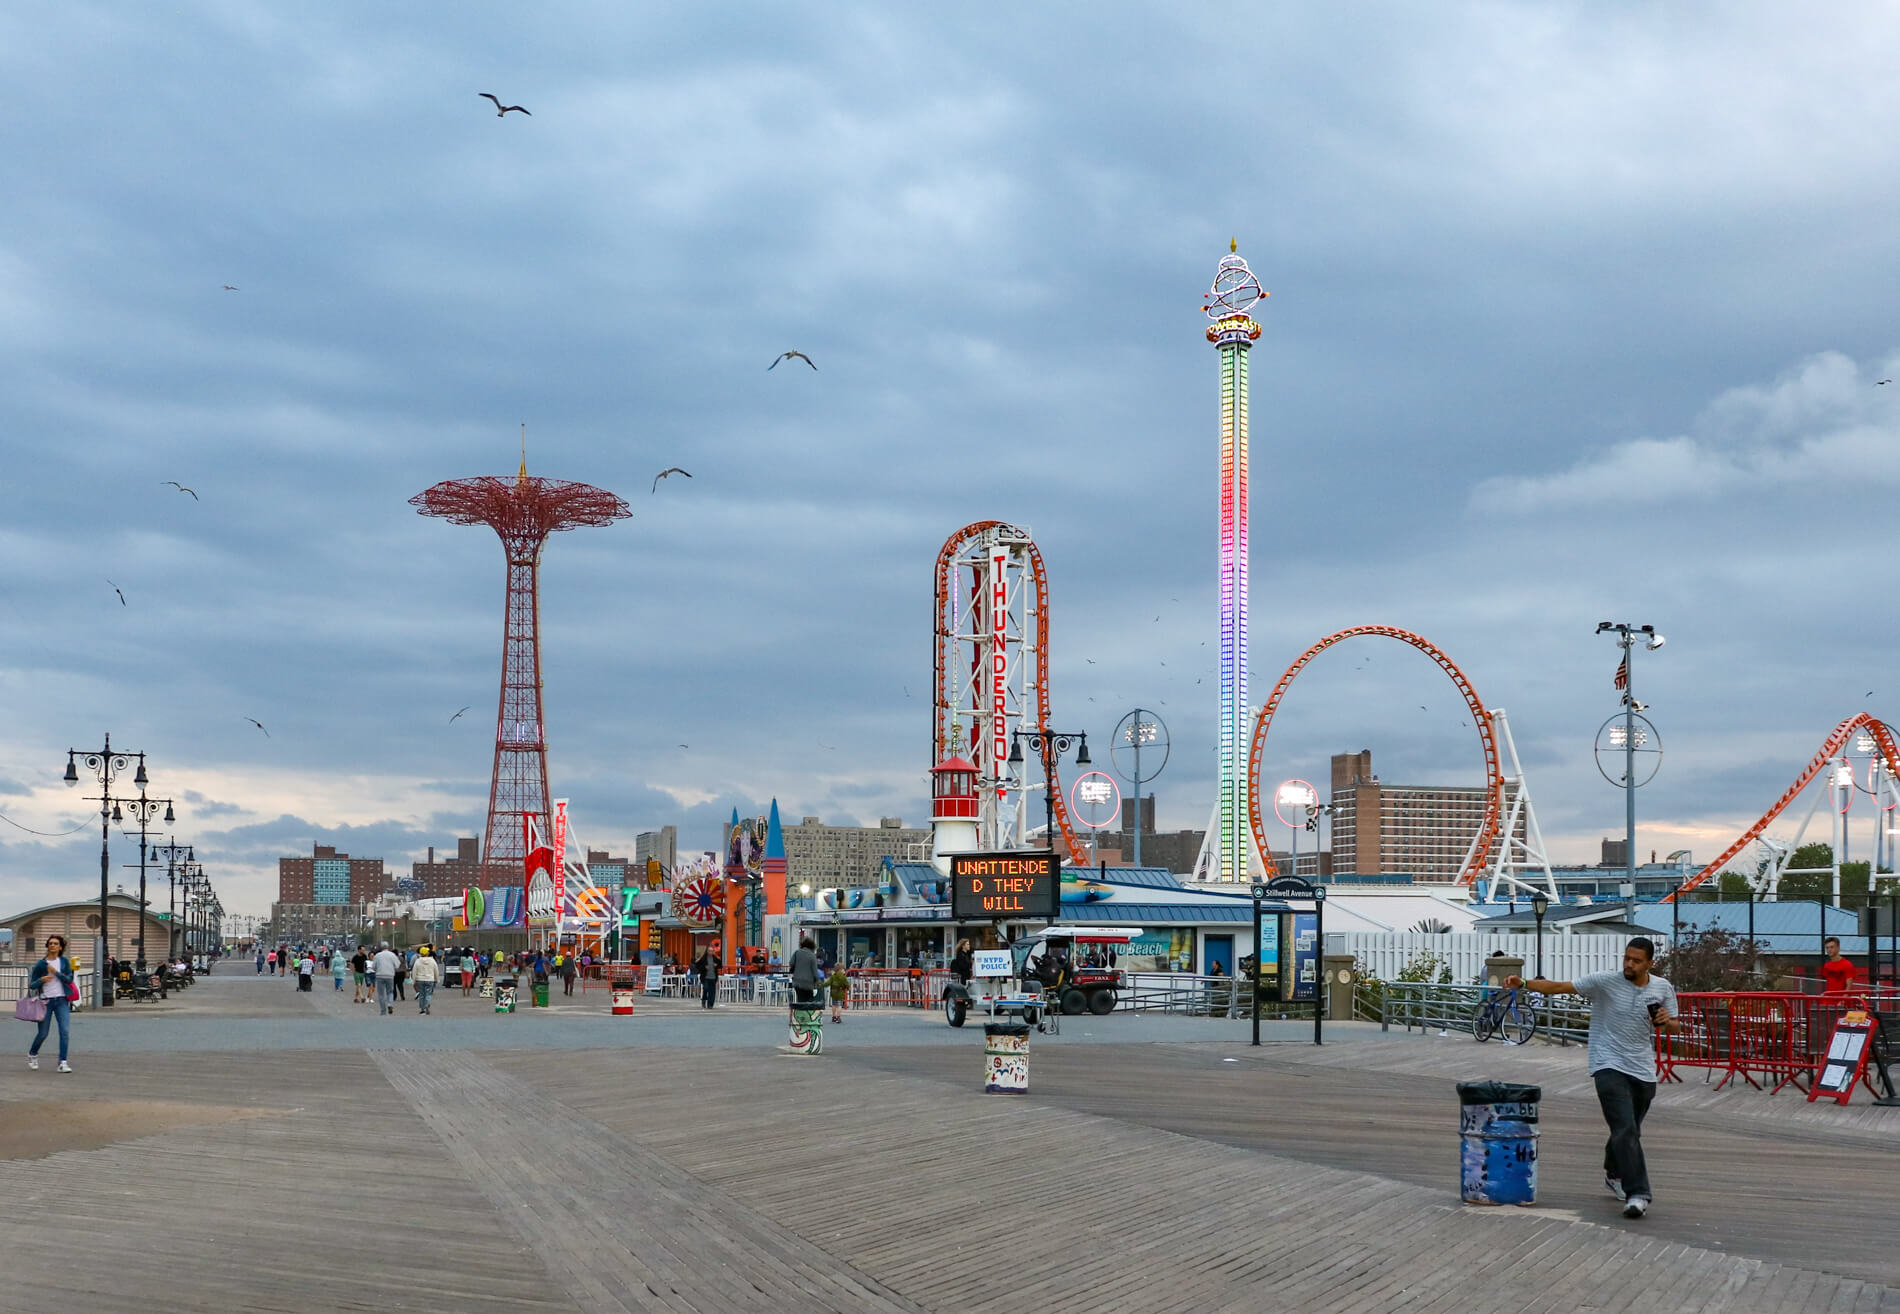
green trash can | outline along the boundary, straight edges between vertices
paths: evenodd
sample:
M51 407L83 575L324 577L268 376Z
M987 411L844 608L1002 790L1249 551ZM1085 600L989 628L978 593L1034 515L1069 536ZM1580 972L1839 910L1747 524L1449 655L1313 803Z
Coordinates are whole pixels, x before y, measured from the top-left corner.
M537 978L533 983L532 1006L538 1008L545 1008L549 1006L550 981L546 978Z

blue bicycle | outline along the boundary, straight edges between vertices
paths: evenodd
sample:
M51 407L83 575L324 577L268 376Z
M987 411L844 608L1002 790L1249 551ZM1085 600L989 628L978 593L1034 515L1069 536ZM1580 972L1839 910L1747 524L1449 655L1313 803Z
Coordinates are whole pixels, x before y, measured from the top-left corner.
M1525 1044L1535 1035L1538 1023L1531 993L1520 987L1488 991L1481 999L1472 1025L1475 1041L1482 1043L1496 1035L1508 1044Z

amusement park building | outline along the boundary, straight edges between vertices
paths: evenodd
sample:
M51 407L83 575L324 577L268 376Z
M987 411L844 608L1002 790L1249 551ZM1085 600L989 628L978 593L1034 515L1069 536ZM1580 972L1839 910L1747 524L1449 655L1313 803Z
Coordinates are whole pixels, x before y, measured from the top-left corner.
M1072 872L1080 880L1066 892L1059 921L1139 929L1140 934L1123 954L1120 965L1135 971L1204 972L1216 961L1231 973L1239 957L1252 954L1251 899L1226 887L1192 886L1174 873L1158 867L1109 867ZM952 918L943 877L927 862L892 862L874 887L841 890L845 907L797 911L793 916L795 930L812 932L822 954L842 956L849 965L908 965L914 957L927 966L944 966L958 939L968 938L978 946L997 944L996 928L987 922L959 924ZM1441 891L1418 891L1401 881L1368 885L1330 884L1325 916L1327 933L1403 931L1422 921L1439 921L1464 930L1477 917L1461 897ZM1274 923L1290 969L1303 914L1287 913ZM1028 921L1003 928L1013 939L1042 924ZM1302 953L1311 953L1310 936Z
M887 859L904 859L929 853L931 829L903 827L901 818L883 817L877 827L823 825L816 816L806 816L799 824L783 826L788 881L794 889L802 883L820 887L870 886L876 884Z
M1482 824L1487 803L1484 787L1414 786L1384 784L1372 770L1370 749L1355 753L1334 755L1331 761L1331 838L1332 870L1344 874L1410 873L1419 882L1456 882L1474 836ZM1515 835L1521 841L1526 831L1520 816ZM1503 805L1508 809L1512 800L1507 794Z
M375 899L389 887L389 876L381 858L352 858L346 853L340 854L331 846L315 845L311 857L280 857L278 901L295 905L358 905Z

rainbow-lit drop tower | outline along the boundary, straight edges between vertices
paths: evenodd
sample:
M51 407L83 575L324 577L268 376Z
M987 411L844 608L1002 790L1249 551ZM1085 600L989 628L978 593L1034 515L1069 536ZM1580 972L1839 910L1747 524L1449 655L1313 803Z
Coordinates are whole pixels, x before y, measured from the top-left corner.
M1249 422L1248 351L1262 330L1247 312L1268 295L1237 250L1237 240L1221 260L1206 300L1207 340L1218 348L1220 364L1220 664L1218 736L1218 796L1196 869L1197 878L1244 884L1263 868L1252 851L1246 757L1249 739L1247 669L1249 542Z

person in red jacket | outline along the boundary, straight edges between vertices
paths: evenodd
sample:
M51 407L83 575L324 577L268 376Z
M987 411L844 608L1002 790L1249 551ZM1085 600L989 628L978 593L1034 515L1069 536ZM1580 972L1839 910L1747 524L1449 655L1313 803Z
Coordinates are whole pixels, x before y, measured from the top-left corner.
M1827 937L1822 945L1826 956L1819 969L1825 982L1824 996L1841 996L1847 994L1856 977L1856 971L1854 963L1842 955L1840 942L1837 937Z

